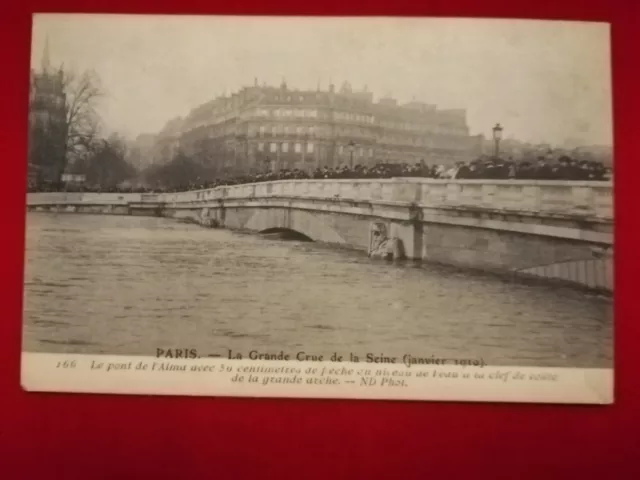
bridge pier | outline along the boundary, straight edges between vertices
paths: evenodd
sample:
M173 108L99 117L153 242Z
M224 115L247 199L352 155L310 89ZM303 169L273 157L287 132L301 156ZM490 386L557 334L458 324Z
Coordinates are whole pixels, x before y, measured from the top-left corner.
M392 220L390 223L390 237L399 239L402 243L404 254L407 259L420 260L427 258L426 245L424 233L426 227L423 221L422 209L418 208L415 204L410 204L407 208L408 220Z

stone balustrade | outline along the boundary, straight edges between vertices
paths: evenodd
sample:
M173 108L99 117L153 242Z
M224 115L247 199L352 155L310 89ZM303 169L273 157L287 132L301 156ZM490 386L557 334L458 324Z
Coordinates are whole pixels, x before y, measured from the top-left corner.
M82 193L60 192L28 194L28 204L32 206L54 204L105 204L122 205L134 202L177 204L198 204L221 200L256 198L289 198L332 199L389 204L414 204L427 208L452 208L523 212L539 214L582 216L613 219L613 199L611 182L586 182L471 180L443 180L402 178L398 179L326 180L292 180L217 187L210 189L172 193L150 194L118 193Z
M514 180L447 180L400 178L396 179L328 180L291 180L219 187L211 189L175 193L143 195L142 201L178 204L206 203L211 201L254 198L291 198L332 199L393 204L415 204L423 207L473 209L521 212L529 212L537 214L583 216L612 219L613 213L612 182L569 182Z
M142 194L136 193L90 193L68 192L39 192L37 193L29 193L27 196L27 203L29 206L46 205L75 205L79 204L94 205L126 205L132 202L142 202Z

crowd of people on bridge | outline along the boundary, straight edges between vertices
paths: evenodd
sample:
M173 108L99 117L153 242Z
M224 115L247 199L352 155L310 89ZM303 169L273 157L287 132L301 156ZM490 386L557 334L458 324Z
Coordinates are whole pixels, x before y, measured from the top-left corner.
M155 193L203 189L221 186L263 182L279 180L306 179L352 179L414 177L441 179L551 180L566 181L601 181L611 179L611 169L600 162L584 160L578 161L568 156L561 156L557 161L538 157L535 161L527 160L516 161L491 157L482 157L466 163L460 162L448 167L443 165L431 166L422 162L412 165L405 163L379 163L370 166L362 165L317 168L309 172L298 169L284 169L205 181L198 180L186 185L167 187L92 187L84 185L51 185L47 187L34 188L29 191L60 191L140 193Z

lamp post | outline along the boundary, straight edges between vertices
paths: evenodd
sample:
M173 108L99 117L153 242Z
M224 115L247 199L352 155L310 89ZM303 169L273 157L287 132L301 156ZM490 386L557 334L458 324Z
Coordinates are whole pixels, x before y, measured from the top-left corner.
M270 171L270 159L271 158L267 157L263 160L264 162L264 164L266 173L269 173Z
M496 159L499 157L499 144L502 137L503 128L498 122L493 128L493 137L495 144L495 148L494 155Z
M350 168L352 171L353 167L353 158L356 144L352 141L351 140L348 144L348 147L350 155Z

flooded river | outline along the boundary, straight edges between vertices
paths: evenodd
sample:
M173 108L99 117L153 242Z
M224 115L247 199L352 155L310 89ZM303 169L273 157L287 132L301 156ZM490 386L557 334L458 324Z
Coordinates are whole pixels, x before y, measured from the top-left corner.
M612 362L612 300L564 287L532 285L451 268L394 264L368 259L365 253L337 250L314 243L290 241L204 228L161 218L67 214L28 213L23 349L32 352L155 355L157 348L196 349L199 355L225 355L228 349L246 354L251 351L320 354L404 356L483 359L488 365L610 367Z

